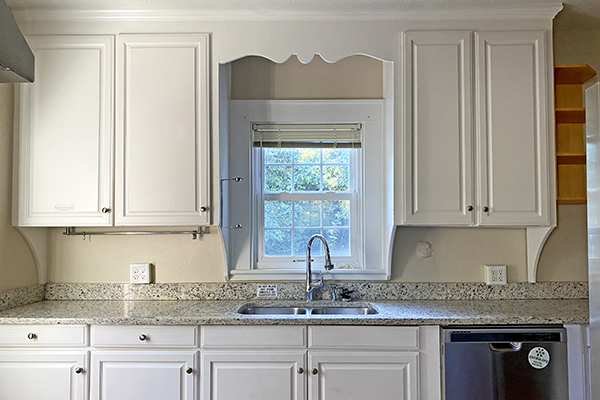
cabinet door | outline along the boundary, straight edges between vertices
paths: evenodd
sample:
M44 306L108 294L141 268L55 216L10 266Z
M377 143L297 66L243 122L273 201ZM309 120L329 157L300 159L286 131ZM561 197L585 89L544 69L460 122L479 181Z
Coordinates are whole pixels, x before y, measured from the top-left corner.
M18 191L18 226L90 226L111 224L111 214L101 210L112 208L112 113L113 57L114 37L61 36L50 37L29 37L28 41L35 55L35 83L20 85L18 95L19 118L16 122L18 135L15 140L18 157Z
M553 159L548 153L553 134L548 122L549 93L547 73L548 63L547 58L545 32L484 32L476 34L477 133L479 140L479 174L481 225L532 225L549 223L549 186L553 180L549 177L553 170Z
M208 149L209 129L208 35L197 34L193 35L122 35L117 38L117 97L115 201L116 205L115 225L191 225L208 223L209 179Z
M199 379L196 369L196 351L98 351L92 353L91 398L95 400L193 400L197 398L198 383Z
M306 373L304 365L305 354L304 350L278 352L270 351L202 351L202 400L240 400L263 399L280 399L305 400Z
M0 352L0 400L37 400L41 399L48 400L83 400L87 398L88 378L87 368L88 355L87 351L63 351L59 352L47 351L6 350Z
M472 83L471 52L471 32L406 32L403 40L404 62L405 116L405 157L404 170L406 186L405 197L405 219L407 224L473 224L473 213L469 210L473 203L473 144L471 88Z
M334 352L308 351L308 372L310 376L308 380L309 395L312 400L339 400L358 399L399 400L418 400L418 352L363 352L359 351L347 352Z

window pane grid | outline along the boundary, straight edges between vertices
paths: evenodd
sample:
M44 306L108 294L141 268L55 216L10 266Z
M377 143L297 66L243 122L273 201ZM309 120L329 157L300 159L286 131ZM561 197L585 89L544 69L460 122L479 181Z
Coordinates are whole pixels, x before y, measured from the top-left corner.
M278 259L305 256L308 239L313 235L318 233L324 236L328 242L332 256L352 256L351 245L352 241L350 212L356 198L351 176L351 152L347 149L326 149L270 148L262 149L263 205L263 255L268 258ZM314 241L312 247L312 256L323 256L321 241Z
M300 200L294 201L264 200L265 220L265 256L300 256L304 254L307 241L313 235L317 233L325 236L328 241L333 255L350 255L351 232L350 227L350 200ZM315 241L313 251L314 256L322 255L322 244ZM274 209L278 213L275 218L272 214ZM327 211L331 215L325 215Z
M312 192L317 193L325 191L340 192L349 192L351 188L349 150L333 149L263 149L263 160L264 164L263 177L263 193L276 193L289 192L293 193Z

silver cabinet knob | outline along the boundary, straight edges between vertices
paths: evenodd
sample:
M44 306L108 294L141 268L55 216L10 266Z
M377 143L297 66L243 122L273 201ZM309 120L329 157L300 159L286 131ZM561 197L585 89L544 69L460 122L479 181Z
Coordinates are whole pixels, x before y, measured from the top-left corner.
M304 369L301 367L300 366L297 370L298 374L302 374L304 373Z
M317 375L318 373L318 369L314 368L315 369L311 369L313 370L311 371L313 375Z
M142 341L146 341L148 337L147 336L146 334L142 334L139 336L139 340Z
M200 208L200 212L206 212L208 209L209 208L205 206L201 206Z
M469 211L469 212L473 211L474 207L472 205L468 205L470 206L467 206L467 211Z
M482 209L483 212L487 212L489 211L489 207L488 206L484 206Z
M80 373L84 372L84 369L82 367L78 367L75 369L75 373L78 374L82 374Z
M193 370L191 367L189 367L186 369L186 373L188 374L192 374Z
M27 337L29 340L33 340L38 338L37 334L33 333L29 333L27 336Z
M101 212L105 214L110 212L112 210L109 208L105 207L103 208L102 208Z

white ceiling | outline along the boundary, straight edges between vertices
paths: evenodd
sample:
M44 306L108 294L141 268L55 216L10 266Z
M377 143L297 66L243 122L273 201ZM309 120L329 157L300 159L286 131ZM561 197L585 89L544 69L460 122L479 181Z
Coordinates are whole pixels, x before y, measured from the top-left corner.
M349 11L372 10L404 10L430 8L444 8L511 5L536 4L556 4L557 0L6 0L7 4L14 10L30 9L65 10L181 10L185 9L230 10L251 10L260 11L264 10L315 11ZM564 10L555 18L555 29L559 30L574 29L600 29L600 0L570 0L564 3Z

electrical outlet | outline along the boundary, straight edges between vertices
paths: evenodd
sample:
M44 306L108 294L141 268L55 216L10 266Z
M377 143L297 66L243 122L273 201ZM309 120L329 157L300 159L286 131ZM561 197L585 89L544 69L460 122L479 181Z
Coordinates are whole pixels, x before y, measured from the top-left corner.
M507 265L486 265L486 281L488 285L503 285L507 284Z
M144 264L130 264L130 283L139 284L147 284L153 282L153 265L149 263Z

